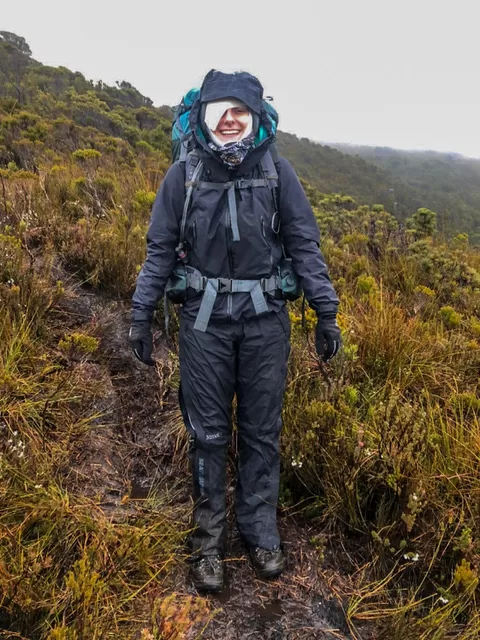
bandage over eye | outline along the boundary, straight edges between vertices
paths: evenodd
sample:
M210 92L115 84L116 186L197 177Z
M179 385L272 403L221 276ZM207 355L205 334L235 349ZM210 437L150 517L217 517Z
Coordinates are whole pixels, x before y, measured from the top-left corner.
M241 107L242 108L247 108L243 102L233 98L231 99L215 101L206 104L204 120L206 125L212 133L216 130L221 119L224 114L228 109ZM242 139L251 133L253 125L253 120L251 112L249 110L249 121L245 130L242 135Z

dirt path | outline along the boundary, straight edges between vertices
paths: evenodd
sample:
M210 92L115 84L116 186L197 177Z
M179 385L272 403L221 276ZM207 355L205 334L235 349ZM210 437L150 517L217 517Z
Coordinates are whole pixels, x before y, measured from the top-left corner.
M105 397L96 409L106 412L108 419L98 431L94 430L80 455L72 475L76 484L85 494L97 496L106 509L118 514L122 509L122 497L128 492L131 500L144 499L158 490L172 494L172 507L178 507L188 525L190 479L182 446L184 442L183 430L170 378L176 375L167 342L162 335L158 335L156 356L161 363L157 369L145 367L132 358L127 342L129 312L127 306L78 292L70 301L70 311L80 324L93 323L102 342L97 374L104 381ZM311 640L351 639L336 584L339 578L335 556L326 548L324 562L319 561L318 552L309 540L315 532L299 524L293 516L280 512L279 524L288 560L287 569L279 579L273 582L263 582L255 578L235 526L230 522L229 553L227 559L227 585L223 594L207 597L216 613L202 637L211 640ZM177 573L171 578L177 592L196 594L189 580L187 566L179 562ZM362 635L361 640L374 639L374 635ZM230 482L229 498L234 490Z

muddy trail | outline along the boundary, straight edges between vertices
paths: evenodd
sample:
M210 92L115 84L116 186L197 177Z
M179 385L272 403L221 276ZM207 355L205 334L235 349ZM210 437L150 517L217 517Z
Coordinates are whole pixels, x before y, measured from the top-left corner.
M100 350L93 362L82 365L90 368L89 374L100 382L104 391L93 411L101 413L98 428L94 428L79 449L77 458L70 470L69 482L75 490L94 498L114 520L123 521L135 506L147 500L165 499L187 529L191 505L190 481L186 456L186 440L176 398L177 372L174 340L167 338L159 326L155 338L155 357L159 363L156 368L147 367L136 361L128 347L129 308L125 303L104 299L79 287L73 287L64 302L62 311L69 319L70 328L90 328L101 339ZM279 511L279 526L287 558L287 568L280 578L270 583L256 579L233 521L230 507L229 539L225 591L208 597L214 615L201 637L212 640L295 640L312 639L373 640L378 635L366 629L351 635L345 615L349 568L345 567L345 553L335 553L335 542L324 536L325 544L320 550L310 540L321 532L300 521L298 514L283 510ZM184 547L169 579L173 591L197 595L189 579ZM233 496L233 475L230 468L228 491L230 503ZM191 638L198 638L198 630L192 630Z

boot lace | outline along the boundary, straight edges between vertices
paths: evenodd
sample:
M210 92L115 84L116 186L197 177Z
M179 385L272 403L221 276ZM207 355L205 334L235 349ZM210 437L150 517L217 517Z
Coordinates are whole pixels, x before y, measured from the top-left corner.
M271 550L259 547L255 547L254 551L255 555L259 562L263 563L267 563L278 555L279 550Z
M221 567L221 560L219 556L202 556L197 562L197 566L198 570L204 574L210 573L214 574L218 573Z

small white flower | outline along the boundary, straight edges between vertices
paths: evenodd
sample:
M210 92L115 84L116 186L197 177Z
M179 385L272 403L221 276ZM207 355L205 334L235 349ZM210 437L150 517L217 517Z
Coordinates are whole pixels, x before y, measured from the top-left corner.
M447 604L449 601L449 599L442 596L439 597L439 602L442 604Z
M38 489L42 488L42 485L41 484L38 484L34 485L35 490L36 489Z
M411 494L413 495L411 496L414 501L418 501L418 496L414 493L415 494Z
M418 553L412 554L414 553L409 552L404 554L403 557L405 560L409 560L413 562L417 562L418 561L420 556L419 555Z
M17 436L18 434L18 432L17 431L13 431L12 434L13 436Z
M22 451L23 452L19 452L18 457L21 458L24 456L24 452Z

